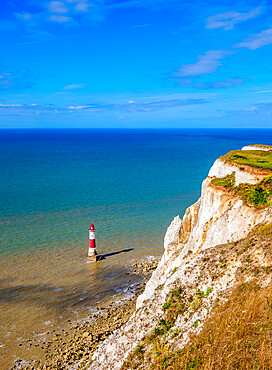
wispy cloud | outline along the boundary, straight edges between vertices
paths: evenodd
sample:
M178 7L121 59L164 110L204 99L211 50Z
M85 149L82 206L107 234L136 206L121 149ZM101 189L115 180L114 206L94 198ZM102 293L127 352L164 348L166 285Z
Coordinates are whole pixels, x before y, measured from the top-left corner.
M113 9L124 8L152 8L156 9L170 6L174 3L178 6L184 6L184 3L181 4L179 0L120 0L116 1L108 0L53 0L49 1L43 0L26 0L23 2L20 0L14 0L10 3L13 9L13 13L17 19L24 23L29 27L36 28L42 24L46 24L48 21L67 26L78 25L82 22L87 22L95 23L103 21L107 13ZM146 27L150 24L135 25L134 28Z
M76 105L72 105L65 107L59 107L52 104L43 105L39 105L35 103L29 104L0 104L0 109L5 110L23 110L44 111L67 112L72 112L87 111L91 112L114 111L139 112L149 112L156 111L164 109L178 107L187 106L207 103L207 101L203 99L176 99L162 100L147 102L137 102L133 100L130 100L125 103L99 104L94 103L92 104Z
M173 79L175 82L176 86L181 87L186 87L191 86L202 89L211 89L228 88L242 85L244 81L244 79L240 78L229 78L223 81L217 81L201 82L195 81L188 79L183 79L176 78L178 79Z
M50 3L49 1L48 7L50 12L60 14L66 13L68 12L68 8L64 2L60 1L51 1Z
M242 84L244 81L244 79L227 79L224 81L205 82L194 82L193 86L205 89L211 89L226 88L238 86L242 85Z
M256 49L262 47L262 46L272 44L272 27L268 29L263 31L260 33L251 35L249 38L244 41L240 43L235 45L236 47L240 48L244 47L250 49Z
M177 72L173 73L173 75L178 77L187 76L194 76L208 74L212 73L216 71L218 67L222 65L220 61L226 57L228 55L232 53L230 51L222 50L210 50L212 51L208 51L205 55L202 55L198 56L198 62L191 64L184 65L180 66L180 67Z
M70 17L62 15L55 14L51 14L53 15L50 15L48 19L51 21L62 23L65 23L73 21L74 20Z
M206 28L211 29L219 28L223 28L225 30L229 30L233 29L234 25L241 22L245 21L249 19L254 18L260 15L262 11L262 7L257 7L257 8L250 10L252 11L242 13L234 11L230 11L221 13L211 16L207 19Z
M7 91L7 90L26 89L31 87L35 84L36 77L32 72L26 69L14 68L2 68L2 72L0 69L0 90L4 90Z
M126 110L133 111L155 111L167 108L186 106L206 103L207 102L203 99L172 99L168 100L164 100L152 102L140 102L130 101L126 104L121 105L121 108Z
M38 111L36 110L43 111L56 110L56 108L52 105L45 105L43 106L35 104L36 103L30 104L4 104L0 103L0 110L33 110Z
M45 41L39 40L35 41L30 41L18 43L7 45L0 45L0 49L3 48L17 46L22 46L32 44L38 44L42 42L46 42Z
M4 104L0 103L0 108L5 108L3 109L8 108L20 108L24 106L21 104Z
M230 113L237 113L245 115L268 115L268 116L272 115L272 102L267 102L265 103L259 103L249 106L251 107L246 107L241 109L234 112L233 111Z
M206 103L205 99L172 99L168 100L163 100L148 102L138 102L131 100L126 103L123 103L103 105L94 104L78 106L70 106L69 109L74 110L121 110L132 112L135 111L144 112L155 111L163 109L176 107L181 106L200 104Z
M91 21L94 23L104 19L104 13L107 5L102 1L80 0L50 1L26 0L23 6L15 0L12 8L21 9L13 13L16 18L27 25L28 27L35 28L39 27L42 24L46 24L46 22L53 22L67 26L73 26L78 24L82 21Z
M151 24L139 24L141 25L137 25L131 26L132 30L134 28L142 28L151 26Z
M117 110L133 112L151 112L163 109L176 107L180 107L189 105L202 104L207 102L203 99L170 99L168 100L163 100L148 102L137 102L133 100L130 100L126 103L110 104L104 105L94 104L75 106L70 106L69 109L74 110L90 110L94 111L103 110Z
M77 90L82 89L86 87L86 84L71 84L66 86L62 89L65 90L69 91L73 90Z
M272 93L272 90L263 90L261 91L256 91L256 93Z
M146 8L157 8L155 9L172 6L174 2L176 7L178 4L179 6L186 5L186 1L181 2L180 0L120 0L118 1L105 1L104 5L110 8L127 8L131 7Z

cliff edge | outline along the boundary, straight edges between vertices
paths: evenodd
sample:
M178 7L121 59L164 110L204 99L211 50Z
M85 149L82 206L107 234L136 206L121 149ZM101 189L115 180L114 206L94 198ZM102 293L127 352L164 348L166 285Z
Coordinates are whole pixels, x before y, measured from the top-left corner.
M183 218L175 217L167 230L164 240L164 253L157 268L148 282L143 293L138 298L136 311L124 326L116 331L101 344L94 354L88 369L112 369L153 368L160 369L172 365L177 353L188 348L201 332L205 332L207 324L213 316L213 312L224 306L241 285L251 282L263 289L271 282L271 264L270 235L272 220L272 147L255 144L226 154L215 161L202 185L201 196L198 201L187 209Z

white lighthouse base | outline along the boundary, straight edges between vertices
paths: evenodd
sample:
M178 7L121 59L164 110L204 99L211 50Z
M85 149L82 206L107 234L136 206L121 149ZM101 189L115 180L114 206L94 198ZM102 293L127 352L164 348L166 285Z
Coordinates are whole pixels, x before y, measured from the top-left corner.
M88 260L91 262L96 262L101 260L102 258L102 256L98 254L97 253L95 248L89 248L88 253Z

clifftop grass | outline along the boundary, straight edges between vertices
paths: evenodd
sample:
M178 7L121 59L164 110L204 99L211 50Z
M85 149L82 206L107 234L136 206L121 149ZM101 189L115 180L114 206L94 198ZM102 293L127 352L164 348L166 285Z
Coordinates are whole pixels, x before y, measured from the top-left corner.
M231 151L225 155L219 158L224 161L237 164L238 165L240 165L240 169L243 170L243 165L266 170L272 171L272 148L271 146L271 151L255 150L239 150Z

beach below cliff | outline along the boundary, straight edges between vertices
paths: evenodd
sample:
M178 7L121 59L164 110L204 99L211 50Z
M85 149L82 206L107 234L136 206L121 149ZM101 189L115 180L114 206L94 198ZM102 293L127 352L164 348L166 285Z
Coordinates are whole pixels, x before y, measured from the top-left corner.
M109 299L102 304L96 307L92 314L79 320L74 320L68 319L61 329L57 330L54 329L42 334L35 335L26 339L23 343L18 343L22 349L21 356L16 359L12 365L11 369L37 370L52 369L78 369L89 363L94 352L99 344L117 329L127 322L135 311L137 298L143 291L147 282L151 275L152 271L156 269L158 262L158 258L149 256L148 258L142 259L130 266L128 275L139 275L143 277L142 282L131 288L132 295L117 300Z

